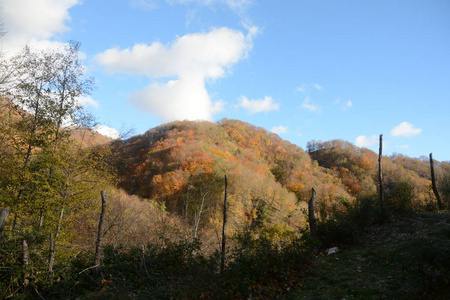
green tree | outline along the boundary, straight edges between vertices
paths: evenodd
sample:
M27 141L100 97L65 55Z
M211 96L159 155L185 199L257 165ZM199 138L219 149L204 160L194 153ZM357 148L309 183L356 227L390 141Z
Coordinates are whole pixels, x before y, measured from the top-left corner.
M93 80L84 76L85 70L79 56L79 43L72 42L56 50L35 51L26 46L20 54L6 61L2 60L0 78L6 78L0 90L1 112L0 141L2 145L0 152L0 206L10 206L14 219L12 227L24 234L31 231L43 236L52 233L48 270L52 274L56 252L55 241L59 239L68 240L71 232L64 231L64 223L70 219L70 215L79 212L83 198L101 186L107 185L112 179L108 159L110 152L108 148L89 150L85 149L71 140L71 130L75 127L83 127L91 124L92 118L83 109L78 98L89 93L93 87Z

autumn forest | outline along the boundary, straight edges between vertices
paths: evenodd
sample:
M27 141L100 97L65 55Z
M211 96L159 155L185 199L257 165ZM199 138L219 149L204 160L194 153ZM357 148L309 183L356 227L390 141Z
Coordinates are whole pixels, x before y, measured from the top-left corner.
M356 243L363 232L372 225L388 222L397 215L443 211L450 206L450 162L433 161L437 192L432 189L429 152L417 159L398 154L382 157L382 188L385 210L380 211L379 154L342 140L312 141L303 149L266 130L238 120L223 119L215 123L206 121L178 121L162 125L135 136L114 140L92 131L95 121L75 99L93 89L93 79L84 77L83 65L78 56L79 43L73 42L56 51L38 51L26 48L16 57L1 60L0 81L0 262L0 297L19 299L101 299L114 295L122 299L247 298L251 295L269 299L280 292L277 287L291 283L294 278L303 276L314 255L326 248ZM311 235L307 209L313 187L316 192L315 216L318 222L317 235ZM225 253L220 252L223 244L225 175L227 179L227 220ZM107 199L101 226L102 190ZM99 250L102 258L97 265L93 259ZM219 268L221 258L225 263L224 271ZM441 208L435 195L440 194Z

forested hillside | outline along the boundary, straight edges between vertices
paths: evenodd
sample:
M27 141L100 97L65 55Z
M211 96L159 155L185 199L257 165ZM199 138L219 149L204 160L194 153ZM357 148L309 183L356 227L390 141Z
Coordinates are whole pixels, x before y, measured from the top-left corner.
M260 223L260 229L280 224L294 231L305 225L301 210L311 196L311 188L316 187L318 202L317 213L325 220L332 212L343 210L343 203L353 203L357 198L374 196L377 192L378 154L364 148L359 148L348 142L337 140L325 142L310 141L306 151L265 130L240 121L226 119L216 123L185 121L166 124L124 141L115 141L112 145L112 151L117 153L120 178L119 186L129 192L164 204L169 211L176 213L193 226L198 221L205 230L214 227L214 222L220 220L224 174L228 175L230 183L230 210L233 214L233 232L254 227ZM393 209L419 209L436 204L430 189L429 161L396 155L391 157L383 157L385 194ZM443 162L437 164L438 176L442 182L447 180L445 176L450 164Z
M235 120L223 120L217 123L205 122L175 122L158 127L143 134L124 141L115 141L111 150L118 153L121 179L119 185L128 192L163 203L169 211L177 213L190 225L200 222L200 228L207 231L220 225L224 175L227 175L230 183L229 198L229 208L231 213L230 230L236 232L243 230L259 231L280 225L290 231L295 231L305 226L301 209L309 198L311 188L315 185L321 199L320 212L324 217L331 211L338 208L340 201L351 201L352 197L338 179L312 161L309 155L298 147L263 129Z

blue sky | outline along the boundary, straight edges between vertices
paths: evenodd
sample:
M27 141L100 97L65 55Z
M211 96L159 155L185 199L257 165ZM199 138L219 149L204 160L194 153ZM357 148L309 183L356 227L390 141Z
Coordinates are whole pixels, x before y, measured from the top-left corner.
M96 79L96 89L84 102L102 125L122 130L133 128L140 133L166 122L179 119L202 119L217 121L223 118L239 119L275 132L304 149L309 140L341 139L377 151L378 134L384 134L384 154L397 152L416 158L431 153L438 160L450 160L450 0L325 1L187 0L0 0L0 13L7 33L2 39L3 52L11 53L27 43L37 47L50 47L72 40L81 42L88 74Z

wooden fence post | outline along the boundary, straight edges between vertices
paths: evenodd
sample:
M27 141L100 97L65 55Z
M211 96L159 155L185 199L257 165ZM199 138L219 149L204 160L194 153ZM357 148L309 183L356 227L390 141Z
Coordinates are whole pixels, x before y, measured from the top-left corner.
M436 182L434 170L434 164L433 160L432 153L430 153L429 158L430 162L431 178L432 182L432 186L433 192L437 200L438 204L439 210L443 210L443 204L440 197L437 187Z
M94 265L93 272L95 277L98 278L100 275L101 255L102 255L101 245L102 235L102 229L104 218L105 215L107 202L106 191L101 191L101 195L102 203L100 217L98 225L97 238L95 250Z
M317 239L316 238L316 223L314 211L315 209L316 191L314 187L312 189L312 195L308 203L308 217L310 228L310 233L313 240Z
M383 191L383 186L382 167L382 154L383 140L383 136L384 135L380 134L379 141L379 154L378 161L379 165L378 174L378 185L379 187L378 191L379 195L379 204L381 213L384 215L385 211L385 207Z
M220 268L220 274L222 275L224 271L225 262L226 248L226 234L227 214L227 192L228 186L227 175L225 175L225 191L224 198L223 215L223 219L222 238L221 261Z

